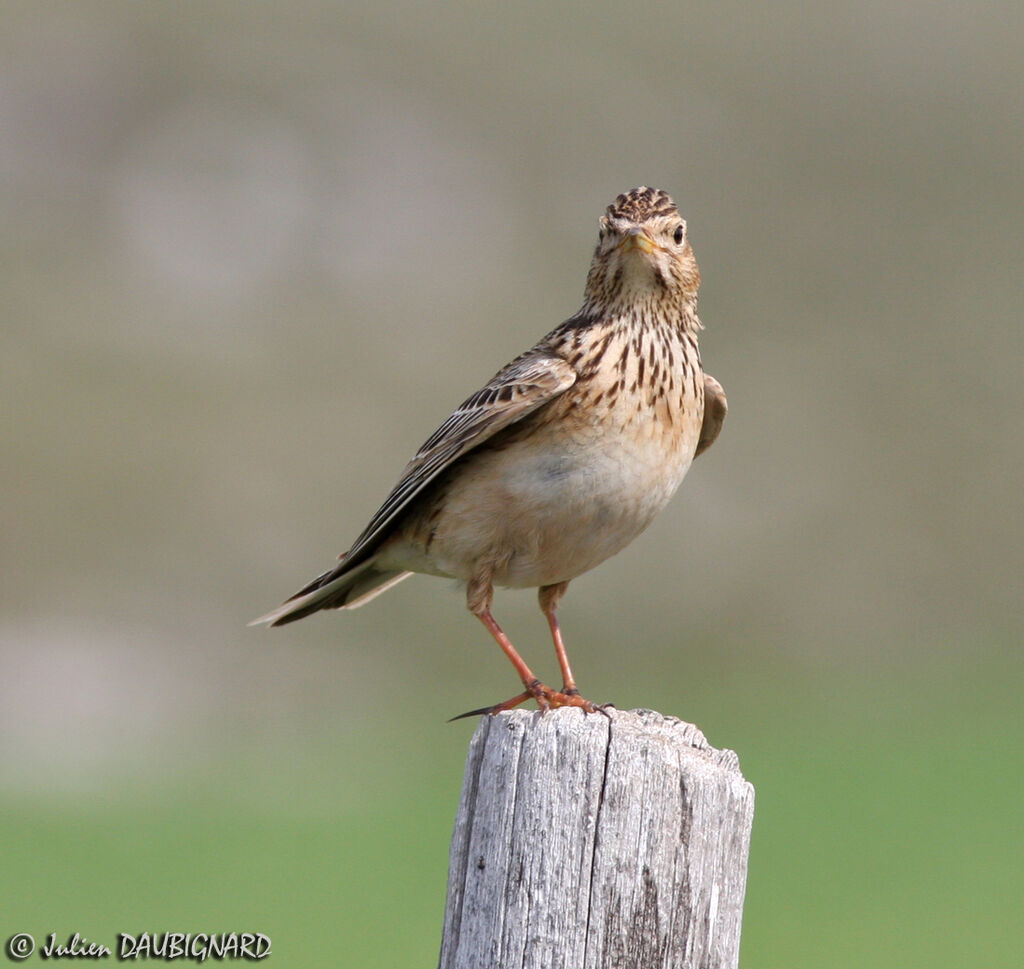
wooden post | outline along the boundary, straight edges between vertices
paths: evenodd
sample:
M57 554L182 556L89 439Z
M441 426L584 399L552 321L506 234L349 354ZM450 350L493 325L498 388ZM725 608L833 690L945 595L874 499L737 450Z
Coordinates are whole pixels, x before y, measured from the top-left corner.
M740 773L737 755L712 748L695 726L649 711L610 711L610 718L565 708L544 714L517 710L482 719L472 739L452 842L440 969L736 969L755 792Z

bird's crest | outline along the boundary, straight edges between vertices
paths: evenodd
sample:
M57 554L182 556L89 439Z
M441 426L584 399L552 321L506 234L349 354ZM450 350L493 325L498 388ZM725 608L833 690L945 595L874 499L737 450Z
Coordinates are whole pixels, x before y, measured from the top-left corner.
M671 197L663 190L641 186L618 196L605 212L608 219L625 219L635 223L639 223L656 216L664 216L676 213L676 206Z

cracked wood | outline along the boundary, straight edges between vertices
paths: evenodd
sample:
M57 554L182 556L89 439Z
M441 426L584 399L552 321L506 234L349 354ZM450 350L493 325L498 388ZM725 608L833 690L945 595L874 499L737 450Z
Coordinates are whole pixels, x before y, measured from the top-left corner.
M518 710L483 718L470 744L463 790L453 836L440 969L693 969L736 969L754 793L741 774L735 753L713 749L696 727L649 711L610 711L610 718L562 708L543 715Z

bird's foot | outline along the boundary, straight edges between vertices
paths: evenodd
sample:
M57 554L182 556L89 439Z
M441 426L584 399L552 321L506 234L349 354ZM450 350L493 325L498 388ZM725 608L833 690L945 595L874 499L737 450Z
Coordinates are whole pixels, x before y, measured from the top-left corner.
M605 708L583 698L575 687L556 691L535 679L525 691L510 699L496 705L472 710L452 718L449 722L478 715L495 715L501 712L512 709L532 698L536 701L542 713L560 707L578 707L586 713L601 713L608 716Z

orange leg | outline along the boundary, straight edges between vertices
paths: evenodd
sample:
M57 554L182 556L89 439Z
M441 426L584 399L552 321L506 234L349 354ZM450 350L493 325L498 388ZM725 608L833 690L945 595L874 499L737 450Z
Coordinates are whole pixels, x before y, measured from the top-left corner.
M479 617L512 663L527 690L511 700L490 709L493 714L503 709L509 709L530 698L536 689L543 686L516 650L508 637L500 627L488 608ZM542 698L538 698L538 705L543 709L548 708Z
M491 613L490 604L493 592L489 582L471 582L467 590L467 598L471 611L481 620L515 668L526 689L515 697L496 705L475 710L456 716L453 720L481 714L493 714L513 708L531 698L535 699L542 711L562 706L576 706L587 712L596 712L599 708L580 696L571 675L563 645L559 651L560 633L556 642L556 648L559 652L559 659L566 682L562 692L552 690L539 680L518 653ZM552 616L551 620L557 631L557 622Z
M572 673L557 617L557 606L560 599L568 587L568 582L542 587L539 591L539 600L541 608L547 618L556 653L563 677L563 693L570 695L578 695L579 691Z

